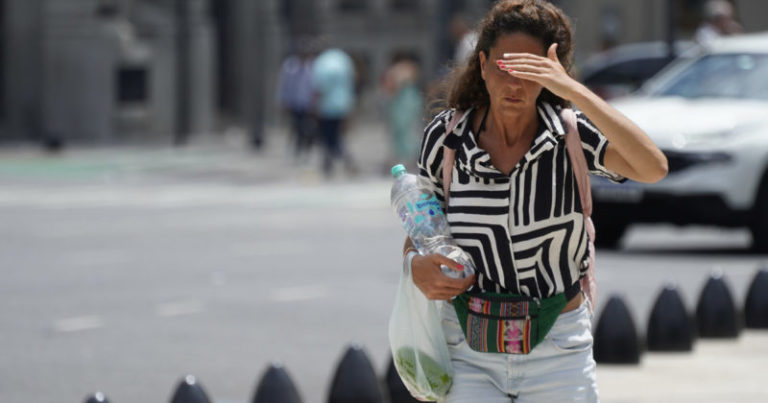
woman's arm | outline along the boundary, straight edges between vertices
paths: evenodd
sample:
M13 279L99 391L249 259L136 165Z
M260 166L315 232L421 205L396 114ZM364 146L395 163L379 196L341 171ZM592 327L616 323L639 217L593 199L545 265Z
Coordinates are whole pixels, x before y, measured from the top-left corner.
M416 254L411 261L411 270L414 283L428 299L435 300L448 300L462 293L474 284L475 279L474 275L464 279L458 279L450 278L442 273L441 265L444 265L454 270L463 270L463 266L452 260L440 254L432 254L424 256ZM415 249L410 238L407 237L404 244L403 253L405 257L411 248Z
M667 159L642 129L583 85L569 76L558 60L556 53L557 44L552 44L547 51L547 57L524 53L509 53L504 55L501 67L515 77L536 82L562 98L569 100L585 114L606 137L610 141L605 154L604 165L608 169L632 180L651 183L659 181L667 174L668 168Z
M577 82L569 100L585 114L606 137L609 142L605 152L604 164L607 169L630 179L640 182L652 183L661 180L666 176L668 169L667 160L664 155L641 128L582 84Z

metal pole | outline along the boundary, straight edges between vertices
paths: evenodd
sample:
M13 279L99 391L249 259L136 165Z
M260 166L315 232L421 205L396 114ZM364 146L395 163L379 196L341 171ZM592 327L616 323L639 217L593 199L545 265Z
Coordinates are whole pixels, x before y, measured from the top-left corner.
M187 0L175 0L176 32L176 121L176 129L174 135L174 145L180 146L186 144L189 131L190 104L189 99L190 54L189 33L189 12Z
M443 66L452 57L450 36L449 35L449 27L450 21L453 15L457 10L456 0L439 0L436 14L435 35L435 47L436 51L435 64L432 68L435 76L439 75Z
M267 13L269 10L265 3L267 2L260 1L255 8L250 8L250 11L256 13L253 17L255 22L254 26L250 28L252 45L246 58L249 60L250 70L249 74L253 93L248 106L251 110L247 114L250 118L250 142L252 147L256 150L260 150L264 142L264 110L265 106L264 97L266 69L264 61L269 52L266 48L267 43L265 39L267 32L266 25L268 21Z
M678 0L667 0L667 35L666 39L668 50L668 61L672 61L676 56L676 52L675 47L677 26L678 14Z

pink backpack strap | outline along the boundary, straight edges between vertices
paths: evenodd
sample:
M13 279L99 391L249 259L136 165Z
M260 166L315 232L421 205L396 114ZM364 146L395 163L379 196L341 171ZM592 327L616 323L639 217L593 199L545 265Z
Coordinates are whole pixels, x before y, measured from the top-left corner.
M590 311L593 311L597 303L598 292L595 271L594 267L595 263L595 253L594 242L596 233L594 225L591 219L592 207L592 201L589 174L587 163L582 149L580 137L578 131L576 115L572 109L564 109L561 114L567 126L566 141L566 147L574 171L574 175L576 179L583 211L586 230L590 240L588 244L589 252L589 264L586 275L581 278L580 283L581 287L590 303Z
M561 116L565 121L567 128L567 132L565 136L566 146L577 183L579 191L583 212L586 217L590 217L592 212L592 202L590 181L588 168L582 147L580 137L578 132L576 115L572 109L563 109Z
M450 186L452 178L452 172L455 159L455 150L449 147L444 145L443 150L442 185L446 208L450 195ZM446 133L452 133L454 130L465 114L465 111L456 111L446 127Z

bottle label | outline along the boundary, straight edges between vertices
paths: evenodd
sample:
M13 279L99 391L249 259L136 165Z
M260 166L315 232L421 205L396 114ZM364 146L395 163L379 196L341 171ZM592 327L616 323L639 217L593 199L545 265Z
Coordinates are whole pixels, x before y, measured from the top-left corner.
M444 215L439 202L434 194L425 193L420 195L419 200L414 203L407 201L405 205L407 209L401 209L398 213L403 224L407 232L410 233L413 228L423 222L428 220L433 216L440 216Z

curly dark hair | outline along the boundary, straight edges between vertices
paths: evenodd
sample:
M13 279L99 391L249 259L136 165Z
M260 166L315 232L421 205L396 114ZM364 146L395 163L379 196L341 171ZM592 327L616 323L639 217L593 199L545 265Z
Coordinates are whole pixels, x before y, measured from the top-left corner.
M471 56L465 64L456 66L448 77L446 106L461 110L486 106L491 102L481 75L479 56L481 51L488 55L491 49L502 35L514 33L523 33L542 40L546 50L552 43L558 43L557 55L560 62L569 74L572 66L573 49L571 24L569 19L562 10L545 0L502 0L495 5L481 23L478 29L479 35L477 44ZM543 88L539 100L565 107L571 103Z

